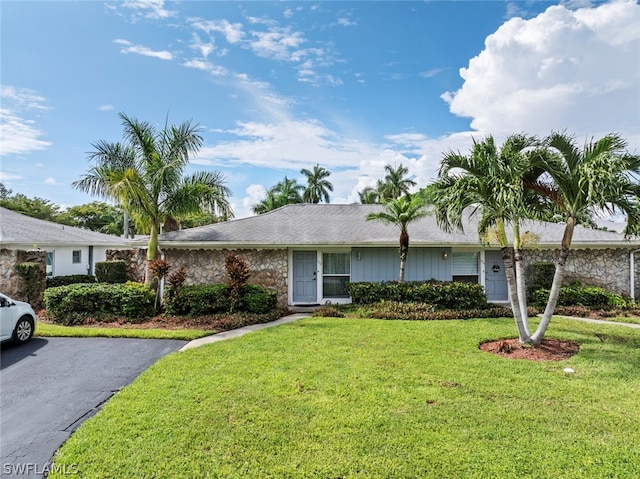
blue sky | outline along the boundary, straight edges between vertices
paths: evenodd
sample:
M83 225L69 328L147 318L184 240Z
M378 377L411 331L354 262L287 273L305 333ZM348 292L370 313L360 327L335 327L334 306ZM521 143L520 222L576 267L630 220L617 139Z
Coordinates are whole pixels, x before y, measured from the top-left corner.
M545 136L553 130L567 130L581 141L613 131L625 135L633 152L640 152L640 11L638 1L592 2L483 1L365 2L234 2L135 0L120 2L82 1L0 1L1 35L1 100L0 181L14 192L44 198L64 207L96 200L70 186L91 166L86 155L98 140L121 141L120 112L158 125L192 120L202 126L205 143L189 169L222 171L233 194L231 201L237 217L247 216L269 188L286 176L305 182L298 170L318 164L332 171L333 203L357 202L357 192L383 176L384 164L405 165L419 186L425 186L434 176L444 150L467 151L473 139L492 134L499 139L517 131Z

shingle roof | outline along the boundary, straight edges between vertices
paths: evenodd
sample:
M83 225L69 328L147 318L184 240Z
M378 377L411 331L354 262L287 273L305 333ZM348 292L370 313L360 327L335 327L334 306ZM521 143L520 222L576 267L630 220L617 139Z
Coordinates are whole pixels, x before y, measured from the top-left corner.
M36 244L57 245L91 245L122 246L126 244L125 240L113 235L109 235L74 227L59 224L26 216L8 209L0 207L0 245L26 245L31 246Z
M366 220L367 214L381 210L381 205L291 204L264 214L210 225L162 234L159 239L162 246L167 247L183 246L192 248L199 245L220 246L293 246L306 245L393 246L397 245L399 234L397 227L382 222ZM437 246L444 245L475 246L479 244L476 219L472 217L464 224L464 232L445 233L437 225L434 217L430 215L410 224L409 229L411 245ZM577 227L574 234L573 247L637 247L638 242L630 243L619 233ZM559 246L565 224L524 222L521 228L522 232L529 230L539 235L538 246Z

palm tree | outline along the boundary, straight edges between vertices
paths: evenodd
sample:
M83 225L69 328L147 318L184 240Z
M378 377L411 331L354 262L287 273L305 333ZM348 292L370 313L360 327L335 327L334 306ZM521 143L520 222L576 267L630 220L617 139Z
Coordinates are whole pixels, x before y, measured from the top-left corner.
M204 140L199 134L200 128L188 121L176 126L166 124L160 132L148 122L135 120L120 112L119 116L122 121L124 143L113 143L99 141L92 145L96 151L89 154L89 159L96 162L81 179L73 183L74 187L90 194L114 200L130 212L140 232L145 231L149 233L146 282L150 284L153 278L148 264L157 257L159 227L164 223L191 213L206 211L214 211L226 217L233 216L228 200L231 191L226 187L224 178L220 173L200 171L188 176L184 175L190 156L198 151Z
M566 224L548 301L541 322L532 337L533 343L540 343L544 336L557 302L573 237L574 228L580 217L591 212L621 212L626 215L627 223L624 232L626 236L640 235L640 156L627 153L627 143L618 134L609 134L599 140L586 143L582 149L577 146L574 138L563 133L552 133L546 140L546 145L550 154L539 156L534 164L534 174L525 179L525 187L547 198L561 211Z
M379 193L376 188L370 187L365 187L362 191L358 192L359 198L361 204L378 204L380 201L380 197Z
M378 182L377 188L382 199L385 201L398 198L403 195L409 195L410 188L416 186L416 182L405 177L408 173L409 170L401 164L395 169L390 165L385 165L386 174L383 180Z
M284 201L284 204L294 204L303 202L302 193L304 190L304 186L298 184L296 179L289 179L286 175L283 180L276 184L273 188L274 193Z
M400 262L399 281L404 283L406 261L409 245L409 240L408 225L413 222L429 214L425 208L425 204L420 198L411 198L407 196L403 196L385 203L383 211L367 214L367 221L380 221L396 225L400 228L399 247Z
M301 169L300 172L307 177L307 186L304 192L303 197L304 202L309 203L319 203L322 201L329 204L330 200L329 192L333 192L333 184L326 179L332 174L327 170L317 164L313 168L313 170L305 169Z
M519 225L521 218L534 216L536 204L526 199L521 177L529 170L530 157L536 153L537 139L522 135L512 135L506 139L501 148L496 147L494 139L490 136L479 142L474 141L470 156L451 151L445 154L442 160L437 180L424 191L427 201L434 204L437 223L446 231L462 230L465 211L480 216L478 226L481 237L485 237L491 228L495 228L494 235L502 251L509 297L521 343L531 343L527 314L526 296ZM513 229L513 250L508 239L506 227L509 223Z

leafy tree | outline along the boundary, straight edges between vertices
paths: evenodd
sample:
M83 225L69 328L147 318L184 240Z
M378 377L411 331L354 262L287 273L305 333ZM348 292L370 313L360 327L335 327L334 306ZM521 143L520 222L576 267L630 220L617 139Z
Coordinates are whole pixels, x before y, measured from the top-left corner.
M37 197L29 198L23 194L17 194L0 200L0 206L28 216L48 221L55 221L60 213L60 207L48 200Z
M532 156L540 154L537 138L521 135L512 135L506 139L501 148L496 145L492 135L474 144L468 156L450 150L443 157L436 181L423 192L429 201L434 204L437 223L446 231L463 230L464 214L479 215L479 233L486 238L490 230L494 229L493 235L502 251L509 297L521 343L531 343L531 337L528 324L525 283L521 248L520 219L527 217L536 217L536 212L544 211L546 205L538 203L534 195L526 195L522 180L523 175L529 170ZM506 228L510 224L513 230L513 245L509 242Z
M107 234L119 235L123 232L124 214L122 208L98 201L70 207L57 218L58 222Z
M307 186L303 194L303 201L309 203L319 203L323 200L326 204L330 202L330 197L329 192L333 192L333 184L326 179L332 174L327 170L316 163L312 170L306 169L301 169L300 171L307 179Z
M367 221L380 221L398 226L400 230L399 245L400 264L399 281L404 282L406 260L409 246L409 240L408 225L413 222L429 214L425 207L424 202L418 198L413 198L406 196L402 196L384 203L383 211L367 214Z
M131 118L120 112L119 116L122 121L124 143L110 143L102 140L92 145L94 150L88 158L96 163L81 179L73 183L75 187L90 194L113 200L124 207L132 216L140 232L149 232L146 282L150 284L153 278L148 263L156 258L160 225L171 219L179 218L190 213L202 211L215 211L227 217L233 217L228 200L230 193L220 172L209 172L201 171L185 177L185 171L191 155L196 154L203 142L200 132L200 127L187 121L177 125L166 125L160 132L150 123Z
M12 190L11 189L7 189L5 185L2 183L0 183L0 200L4 200L8 199L11 195L12 194Z
M525 178L525 187L549 199L561 213L563 220L566 224L549 297L542 320L532 337L533 343L541 343L556 305L560 290L575 228L579 218L586 212L621 212L625 214L627 222L624 232L626 236L640 235L640 156L627 153L627 142L618 135L610 134L596 141L591 141L585 144L582 149L577 146L574 138L564 133L552 133L544 142L549 153L535 158L533 172Z

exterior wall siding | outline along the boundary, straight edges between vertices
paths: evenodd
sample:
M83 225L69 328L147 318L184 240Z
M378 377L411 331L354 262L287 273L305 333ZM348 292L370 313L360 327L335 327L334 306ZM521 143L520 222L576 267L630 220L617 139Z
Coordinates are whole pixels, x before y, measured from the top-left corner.
M366 281L391 281L398 280L399 274L400 260L397 248L352 248L352 264L351 281L355 282ZM452 279L452 263L451 248L414 248L410 247L407 258L407 263L405 269L405 281L420 281L434 279L445 281ZM443 253L447 253L447 259L443 259Z

